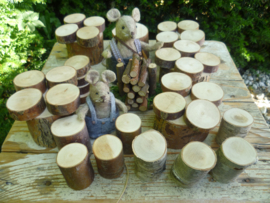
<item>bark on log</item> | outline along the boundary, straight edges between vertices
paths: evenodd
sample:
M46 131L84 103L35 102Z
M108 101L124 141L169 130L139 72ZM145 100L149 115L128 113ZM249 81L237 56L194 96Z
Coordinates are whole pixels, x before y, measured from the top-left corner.
M161 32L156 35L156 41L159 42L164 42L163 48L168 47L173 47L174 43L179 39L179 35L175 32L169 31L163 31L165 32Z
M105 19L99 16L93 16L91 17L90 17L84 20L84 25L85 27L89 27L93 26L97 28L98 28L98 29L100 33L104 32L105 28Z
M140 91L137 93L141 96L146 96L148 93L149 88L149 84L147 82L144 87L142 87Z
M139 54L135 53L133 55L131 68L130 72L130 76L133 78L137 76L138 74L139 76L140 70L140 58Z
M56 40L59 42L57 43L65 44L74 43L76 40L76 33L79 28L78 25L74 24L65 24L67 25L63 25L57 28L55 32Z
M78 87L80 91L80 95L84 95L88 93L89 93L90 84L88 84L90 83L86 84L82 86L78 86Z
M123 89L123 90L125 93L129 93L131 89L130 84L124 84Z
M141 87L145 86L145 85L147 81L148 75L148 71L147 69L148 65L146 60L143 60L141 68L140 77L139 76L138 86Z
M88 83L89 82L85 81L85 76L87 75L85 75L78 78L77 76L78 85L77 83L78 86L82 86Z
M122 78L124 71L125 68L124 63L121 62L116 65L117 80L117 84L119 91L119 93L122 97L124 94L124 89L123 91L124 85L123 81L122 83Z
M99 29L95 27L83 27L78 30L76 34L77 38L77 42L80 46L85 47L91 47L91 48L95 47L99 44L100 40Z
M205 38L205 33L201 30L185 30L187 31L182 32L180 36L180 39L183 40L189 40L193 41L197 43L201 46L204 44Z
M90 93L88 93L90 92L86 93L82 95L80 95L80 104L82 104L86 103L86 99L88 95L89 96Z
M151 96L155 94L156 85L157 75L157 67L155 63L150 63L148 67L149 81L149 95Z
M204 71L202 72L208 73L212 73L217 72L220 65L220 61L221 62L219 57L218 57L213 54L209 53L204 53L203 52L195 54L194 58L200 61L204 66Z
M63 21L64 21L64 24L77 24L79 28L83 27L84 25L83 23L86 18L87 17L83 14L79 13L73 13L75 14L71 14L65 17Z
M132 59L130 59L126 67L122 77L122 82L126 84L130 83L131 77L130 76L130 72L132 64Z
M171 21L165 21L160 23L159 23L157 27L158 33L166 31L170 31L175 32L177 29L177 24L175 22Z
M162 68L166 69L170 69L174 68L175 64L175 63L181 56L180 52L176 50L173 48L161 48L155 52L155 63Z
M70 66L74 68L77 72L77 79L81 77L86 75L87 73L91 68L90 61L89 57L88 57L84 55L77 55L70 58L66 61L64 65L66 66Z
M189 40L180 40L176 41L173 45L174 48L178 50L181 54L181 57L194 57L195 54L199 52L201 48L200 45L193 41Z
M148 97L148 93L144 98L143 102L139 105L139 110L142 111L147 111L148 109L148 99L147 101Z
M188 30L198 30L199 28L199 23L195 22L197 21L187 20L182 20L184 21L180 21L177 26L178 28L178 32L181 34L183 31Z

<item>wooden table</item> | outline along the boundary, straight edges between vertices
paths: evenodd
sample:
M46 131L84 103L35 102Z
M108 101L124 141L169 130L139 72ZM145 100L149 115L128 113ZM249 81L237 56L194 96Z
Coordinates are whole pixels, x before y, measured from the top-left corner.
M134 165L132 156L125 156L125 161L130 174L127 188L120 202L158 202L156 203L188 202L270 202L270 130L257 107L251 98L250 94L241 77L224 43L215 41L206 41L200 52L210 52L220 57L222 62L218 72L212 75L210 81L219 84L225 92L224 101L219 107L222 116L225 110L235 107L241 108L251 113L255 120L251 130L245 139L255 147L258 153L259 159L258 163L245 170L236 181L228 184L215 183L209 175L205 178L196 186L190 189L184 189L177 186L170 178L169 173L172 165L180 150L168 150L166 170L156 182L146 183L141 182L135 175L133 169ZM66 201L75 202L116 202L118 199L123 189L127 174L125 170L121 177L113 180L108 180L101 177L97 172L96 163L92 154L91 161L95 171L95 179L91 186L84 190L80 191L75 191L69 188L55 162L58 149L48 149L37 146L30 136L26 123L16 121L12 127L2 147L2 152L0 155L0 202L29 202L33 201L48 202L62 202ZM63 65L68 56L64 45L56 43L52 50L47 62L42 70L45 73L52 68ZM152 110L145 112L134 112L142 118L142 130L145 131L153 127L154 114ZM210 132L205 142L216 150L218 146L214 140L218 127L217 127ZM101 64L92 67L100 71L106 68ZM104 41L104 47L108 46L108 41ZM151 39L151 43L155 42ZM149 57L153 56L153 52Z

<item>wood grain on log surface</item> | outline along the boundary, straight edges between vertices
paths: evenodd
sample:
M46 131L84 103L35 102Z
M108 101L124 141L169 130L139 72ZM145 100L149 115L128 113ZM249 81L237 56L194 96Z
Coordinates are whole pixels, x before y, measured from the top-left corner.
M157 65L155 63L150 63L148 66L149 83L150 84L149 87L149 93L151 96L155 94L157 79Z
M180 21L177 25L179 34L180 33L181 33L186 30L198 30L199 28L199 23L195 22L197 21L189 20L184 20Z
M80 86L84 85L88 83L89 82L85 81L85 76L87 75L84 75L80 77L77 77L78 84L76 85Z
M204 31L200 30L186 30L181 33L180 38L182 40L189 40L193 41L197 43L201 46L204 44L205 40L205 35Z
M122 78L125 68L124 63L121 62L116 65L116 70L117 84L119 91L119 93L121 96L124 95L124 91L125 92L123 88L124 88L124 83L122 82Z
M171 21L165 21L160 23L159 23L157 27L158 33L160 32L169 31L174 31L172 32L176 31L177 27L177 24L175 22Z
M56 40L57 38L58 43L67 44L72 43L76 41L76 33L79 28L78 25L74 24L65 24L67 25L63 25L57 28L55 32Z
M99 29L95 27L83 27L78 30L76 34L77 38L77 42L80 46L92 48L97 46L99 44L100 40Z
M220 61L219 57L215 56L214 54L201 52L196 54L195 54L194 58L200 61L204 66L204 72L207 73L212 73L217 72L218 68L219 68L220 64L221 61Z
M65 20L63 20L65 24L77 24L79 28L83 27L84 25L83 23L86 17L84 14L79 13L76 13L68 15L63 19Z
M131 79L130 73L132 65L132 59L130 59L123 73L122 78L122 82L125 84L129 84Z
M155 63L162 68L166 69L170 69L174 68L176 60L178 60L181 56L180 52L173 48L161 48L155 52Z
M181 54L181 57L194 57L195 54L199 52L201 48L200 45L193 41L189 40L180 40L176 41L173 45L174 48L178 50Z
M179 39L179 35L175 32L169 31L164 31L166 32L161 32L156 35L156 41L159 42L164 42L163 48L164 47L173 47L174 43Z
M70 66L74 68L77 72L77 79L83 76L85 76L90 69L91 68L90 61L89 57L88 57L84 55L77 55L68 59L65 63L66 66Z
M99 16L94 16L90 17L87 17L89 18L85 19L83 23L84 23L84 26L89 27L89 26L93 26L99 29L99 32L104 32L105 28L105 19Z

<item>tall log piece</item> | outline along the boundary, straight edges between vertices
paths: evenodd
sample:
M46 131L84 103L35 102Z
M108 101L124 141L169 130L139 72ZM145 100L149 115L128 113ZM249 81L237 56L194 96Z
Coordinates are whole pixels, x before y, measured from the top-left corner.
M122 78L125 68L124 63L121 62L116 65L117 80L117 84L119 91L119 93L121 96L124 95L125 90L124 89L124 83L122 82Z
M65 24L67 25L63 25L57 28L55 32L56 40L57 38L58 43L64 44L68 44L73 43L76 41L76 33L79 28L77 24Z
M77 24L79 28L83 27L83 23L86 17L84 14L78 13L73 13L75 14L71 14L65 17L63 21L64 21L64 24Z
M151 96L155 94L156 87L157 77L157 65L155 63L151 63L148 66L149 83L150 84L149 87L149 95Z
M130 83L131 78L130 73L131 68L132 64L132 59L130 59L126 67L122 77L122 82L126 84Z

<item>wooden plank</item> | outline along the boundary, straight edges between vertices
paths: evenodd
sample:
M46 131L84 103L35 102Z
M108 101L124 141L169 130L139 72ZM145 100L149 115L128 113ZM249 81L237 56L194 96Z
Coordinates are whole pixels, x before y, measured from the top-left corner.
M58 167L55 162L56 158L56 154L26 154L0 153L0 192L1 202L11 202L52 201L57 202L66 200L71 201L78 201L83 200L89 202L116 202L123 190L126 178L126 170L119 178L111 180L102 178L97 172L97 165L92 154L91 160L95 173L95 179L91 186L81 191L74 191L68 187ZM187 199L193 202L232 202L243 201L258 202L269 201L270 197L270 158L265 156L265 154L258 151L259 160L257 164L250 167L235 181L229 184L224 184L213 182L212 178L208 175L200 181L198 185L193 188L187 189L183 189L177 186L171 179L169 172L177 154L171 154L167 156L166 170L156 182L145 183L140 181L135 175L133 170L134 164L133 157L125 157L125 161L130 174L128 185L121 202L185 202Z

